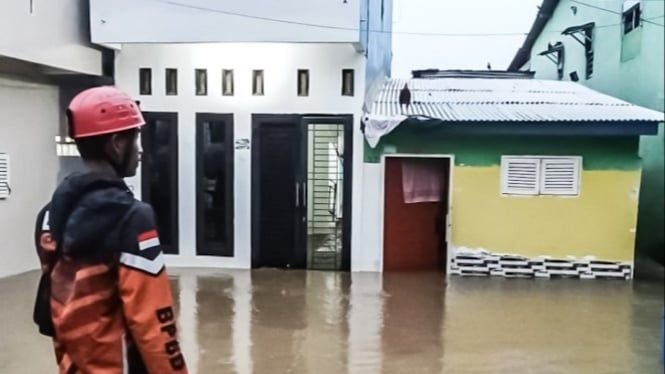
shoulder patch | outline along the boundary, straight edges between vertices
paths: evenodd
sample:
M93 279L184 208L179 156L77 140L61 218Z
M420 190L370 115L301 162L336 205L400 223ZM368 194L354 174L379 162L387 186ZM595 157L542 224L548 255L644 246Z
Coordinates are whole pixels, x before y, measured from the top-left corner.
M121 264L127 267L155 276L159 275L165 267L163 256L161 252L152 260L147 258L140 255L124 252L120 256L119 260Z
M119 263L130 268L144 272L151 275L158 275L164 269L164 256L161 250L159 237L154 222L152 210L148 205L139 205L130 219L129 225L130 229L126 238L126 242L120 256Z
M139 251L145 251L155 247L159 247L160 243L157 232L156 230L150 230L138 235Z

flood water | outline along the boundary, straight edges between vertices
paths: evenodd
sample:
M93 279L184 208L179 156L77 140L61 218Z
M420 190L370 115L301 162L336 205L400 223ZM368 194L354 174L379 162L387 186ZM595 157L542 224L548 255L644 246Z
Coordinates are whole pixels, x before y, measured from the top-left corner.
M606 281L451 278L447 283L441 274L359 274L270 270L246 271L173 270L172 280L179 316L181 345L192 373L663 373L663 367L660 361L662 341L663 281ZM31 321L32 303L38 274L34 272L0 280L0 319L2 335L0 339L0 373L56 373L48 338L38 335Z

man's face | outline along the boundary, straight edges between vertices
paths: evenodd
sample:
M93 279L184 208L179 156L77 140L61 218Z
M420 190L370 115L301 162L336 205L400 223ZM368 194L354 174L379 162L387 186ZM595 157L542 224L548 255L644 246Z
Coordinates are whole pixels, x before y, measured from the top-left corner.
M118 162L125 169L121 171L120 177L125 178L135 176L139 161L141 152L139 142L139 131L135 130L130 132L125 133L114 136L112 141L113 147L114 159L119 161Z
M135 131L132 137L130 142L127 146L132 148L129 152L129 159L127 163L127 169L124 177L131 177L135 176L139 164L141 152L139 141L139 131Z

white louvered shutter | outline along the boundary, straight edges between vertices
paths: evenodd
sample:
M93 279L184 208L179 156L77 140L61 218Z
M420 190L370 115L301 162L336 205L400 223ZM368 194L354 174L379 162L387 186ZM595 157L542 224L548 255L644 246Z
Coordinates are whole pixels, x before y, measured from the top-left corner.
M543 159L541 167L541 194L550 195L579 195L579 179L581 162L580 158L575 158L563 158Z
M539 192L540 178L540 168L541 164L539 159L535 158L511 157L502 157L501 171L502 175L501 182L501 191L503 194L524 195L537 195Z
M0 152L0 199L6 199L9 197L10 191L9 166L9 156L6 154Z

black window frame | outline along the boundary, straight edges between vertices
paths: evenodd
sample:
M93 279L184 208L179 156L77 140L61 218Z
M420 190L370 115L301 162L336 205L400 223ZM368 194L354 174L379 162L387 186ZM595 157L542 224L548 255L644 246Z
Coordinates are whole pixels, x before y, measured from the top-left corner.
M232 69L222 69L222 81L221 86L222 92L222 96L234 96L234 88L235 84L234 81L235 79L234 74L234 70ZM227 87L227 84L226 77L228 73L230 76L230 87Z
M208 78L207 69L201 68L197 68L195 71L195 96L208 96ZM203 76L203 86L200 85L200 76Z
M171 255L180 255L180 228L179 201L180 197L179 176L179 153L178 149L179 143L178 133L179 121L179 117L177 112L142 112L147 124L146 129L149 129L151 121L165 121L171 124L168 129L170 150L168 157L169 162L172 166L168 181L171 191L170 198L171 216L168 223L172 241L171 245L166 244L163 234L161 246L164 253ZM147 182L154 163L148 160L149 156L146 151L152 148L156 139L152 137L147 136L144 130L141 140L141 144L144 151L140 167L141 169L141 200L150 203L152 206L153 199L150 186ZM156 213L155 220L156 224L160 223Z
M144 67L145 68L139 68L139 94L143 96L147 96L152 95L152 69Z
M342 96L350 97L354 97L355 95L355 69L343 69L342 72ZM346 81L347 75L348 73L351 77L350 83L350 87L346 87Z
M265 71L262 69L256 69L252 71L252 96L265 96ZM261 84L259 85L257 81L260 75L261 79Z
M637 29L642 25L641 18L641 2L639 2L630 8L622 13L623 35L626 35L633 31Z
M297 74L297 96L302 97L308 97L310 93L310 73L309 69L298 69ZM301 91L303 81L304 79L305 86L304 90Z
M178 96L178 68L165 68L165 92L166 96ZM171 79L174 79L172 88L171 86Z
M234 234L234 162L235 158L234 139L234 114L214 113L196 113L196 146L195 150L196 164L195 180L196 184L196 229L196 256L234 257L235 253L234 246L235 241ZM203 163L204 159L203 148L203 125L209 122L224 122L224 160L220 160L226 168L224 176L225 192L224 190L225 204L224 214L226 225L226 243L222 251L217 251L206 242L205 235L203 180Z

